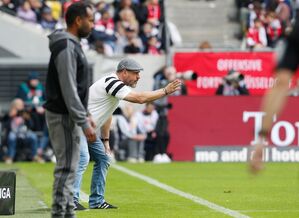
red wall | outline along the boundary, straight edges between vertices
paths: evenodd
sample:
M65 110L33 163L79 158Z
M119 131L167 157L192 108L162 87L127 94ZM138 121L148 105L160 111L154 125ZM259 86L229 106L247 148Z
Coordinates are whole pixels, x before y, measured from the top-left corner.
M228 146L249 145L254 138L254 119L250 118L247 122L243 121L244 112L258 112L260 107L261 97L248 96L244 97L200 96L181 96L177 97L170 97L169 99L173 106L169 113L169 129L171 137L168 152L172 153L174 160L194 160L194 146L198 145L219 146ZM292 145L298 145L298 128L294 124L298 119L299 98L294 97L289 100L286 108L276 123L280 121L286 121L289 127L294 129L295 133L295 137L292 141ZM289 131L285 131L282 127L279 132L279 138L283 141ZM270 137L270 144L274 144L273 143Z

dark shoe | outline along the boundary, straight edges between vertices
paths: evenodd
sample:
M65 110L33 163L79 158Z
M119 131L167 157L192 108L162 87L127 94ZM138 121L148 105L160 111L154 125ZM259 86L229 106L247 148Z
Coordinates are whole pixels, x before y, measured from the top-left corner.
M74 210L79 211L87 210L87 208L86 208L78 202L75 202L75 206Z
M117 207L110 204L106 202L104 202L104 203L98 206L99 207L91 208L92 209L117 209Z

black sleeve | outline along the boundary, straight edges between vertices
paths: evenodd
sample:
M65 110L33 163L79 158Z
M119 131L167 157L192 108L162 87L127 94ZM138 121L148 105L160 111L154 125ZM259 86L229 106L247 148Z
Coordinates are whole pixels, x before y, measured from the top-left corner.
M249 95L249 93L248 89L244 86L243 87L239 86L238 89L238 90L240 93L240 95Z
M181 95L187 95L188 93L187 88L185 84L182 84L181 87Z
M299 24L298 19L291 34L288 36L285 49L283 53L282 57L279 61L277 67L277 69L288 69L294 72L295 73L298 67L299 63Z
M224 87L222 83L221 85L219 85L217 89L215 94L218 95L223 95L223 91Z

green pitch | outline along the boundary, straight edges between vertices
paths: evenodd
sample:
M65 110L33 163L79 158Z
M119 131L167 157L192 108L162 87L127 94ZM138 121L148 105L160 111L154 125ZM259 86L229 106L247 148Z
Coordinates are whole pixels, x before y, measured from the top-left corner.
M283 163L266 164L266 170L260 175L256 177L251 175L247 172L247 165L242 163L221 163L209 164L195 163L147 164L133 164L117 163L122 166L175 188L183 192L191 194L228 209L236 211L246 216L262 218L299 217L299 180L298 176L299 164ZM183 197L170 193L146 182L111 168L108 174L106 196L107 201L118 206L118 210L93 210L77 212L77 217L82 218L109 217L137 217L172 217L231 217L220 212L208 208ZM16 213L15 217L29 218L42 217L49 217L51 201L51 192L53 177L53 164L19 163L9 166L0 164L0 169L17 169L17 192ZM88 169L84 176L82 191L88 194L92 170L92 164ZM84 201L82 205L89 206Z

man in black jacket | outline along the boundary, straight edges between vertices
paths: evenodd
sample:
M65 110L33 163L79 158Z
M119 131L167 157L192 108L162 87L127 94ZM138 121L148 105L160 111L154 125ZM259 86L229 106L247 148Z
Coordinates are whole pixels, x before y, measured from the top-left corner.
M93 28L93 16L92 9L89 5L82 3L74 3L68 9L65 16L67 27L67 31L56 31L49 36L51 55L48 70L46 85L46 92L47 100L45 104L46 112L46 118L49 129L49 134L53 147L57 162L54 172L53 199L52 210L52 218L74 218L73 190L74 178L79 159L80 134L82 129L88 141L93 142L96 138L94 128L94 124L88 116L87 109L89 80L88 69L88 63L80 45L80 38L87 37Z

